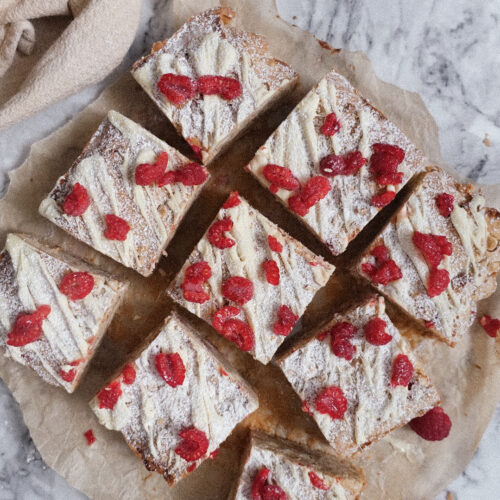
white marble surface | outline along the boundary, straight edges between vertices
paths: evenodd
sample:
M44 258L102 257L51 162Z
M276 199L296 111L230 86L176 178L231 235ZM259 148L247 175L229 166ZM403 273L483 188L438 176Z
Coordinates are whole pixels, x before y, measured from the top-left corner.
M312 32L333 46L366 52L380 77L401 87L420 93L439 126L441 144L445 161L473 179L486 183L500 183L500 95L498 83L500 79L500 0L422 0L418 2L401 0L277 0L279 12L284 19ZM0 382L0 456L0 500L64 499L73 500L87 498L72 488L54 472L45 466L30 438L17 405L4 385ZM170 4L168 0L144 0L141 23L134 44L122 65L103 82L57 104L34 117L0 134L0 191L5 189L8 171L17 167L27 155L31 143L45 136L62 125L98 95L101 89L150 47L155 40L162 38ZM500 406L480 443L478 451L464 473L449 486L448 490L461 500L500 498ZM482 141L488 135L492 146L488 147ZM438 498L444 500L447 493L443 492Z

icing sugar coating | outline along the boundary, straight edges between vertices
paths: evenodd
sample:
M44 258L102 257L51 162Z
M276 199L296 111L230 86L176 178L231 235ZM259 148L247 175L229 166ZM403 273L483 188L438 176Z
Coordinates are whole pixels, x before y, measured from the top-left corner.
M439 395L424 373L420 369L408 345L385 313L385 303L382 297L371 299L343 314L336 314L332 320L319 331L326 331L337 322L346 321L353 324L358 330L350 341L357 349L351 361L335 356L331 350L329 336L322 340L313 338L288 355L278 360L278 364L301 399L307 402L313 417L330 444L339 456L347 456L358 452L396 428L423 414L439 403ZM333 420L329 416L316 411L314 402L318 393L324 388L334 385L340 387L349 403L344 418ZM398 354L407 355L416 370L408 387L390 385L393 361ZM385 345L375 346L366 341L363 329L364 325L376 316L386 322L386 331L393 339Z
M272 58L267 49L267 44L262 36L238 30L228 25L237 14L229 8L225 7L206 11L188 20L170 39L155 45L151 54L136 62L132 70L133 76L177 129L184 138L200 147L203 163L209 161L223 145L245 126L250 119L283 91L297 80L297 73L285 63ZM196 96L179 106L173 104L158 90L157 83L164 73L185 75L194 79L204 75L216 75L238 79L242 86L242 96L232 100L227 100L215 95Z
M428 174L396 215L365 253L358 269L362 275L361 263L373 261L369 254L372 247L383 243L388 249L391 257L401 269L403 277L386 285L373 284L389 298L398 304L412 316L423 323L431 326L433 333L452 346L467 332L476 314L476 305L478 300L494 292L496 285L496 269L499 259L498 241L490 235L488 209L484 208L484 198L470 186L458 184L450 175L437 168ZM412 238L415 231L445 236L452 245L452 256L445 256L439 267L449 272L450 284L444 292L432 298L427 293L429 267L423 256L413 243ZM436 197L444 192L454 197L453 211L449 217L442 217L435 202ZM488 249L494 239L496 243ZM490 269L493 262L495 269Z
M169 157L167 170L176 170L191 161L176 150L118 112L110 111L97 130L86 147L67 173L58 180L56 186L38 208L40 213L73 236L106 255L146 276L150 275L183 217L203 186L187 186L178 182L160 188L156 185L144 186L137 185L134 181L135 168L142 163L153 163L161 152L167 152ZM60 207L75 183L79 183L86 188L92 203L81 217L67 216ZM127 221L131 228L124 241L111 240L104 237L106 213L117 215Z
M369 160L372 153L371 146L376 143L386 143L399 146L405 151L405 158L397 170L404 173L402 183L389 189L397 191L417 172L422 170L427 164L424 157L394 123L388 120L356 91L346 78L331 70L303 99L257 152L247 168L266 188L270 186L263 174L265 164L275 164L288 167L303 186L312 176L321 175L320 160L330 154L343 155L358 149L368 162L354 175L339 175L328 178L332 188L326 197L320 201L304 216L300 218L329 248L334 255L342 253L350 242L380 210L370 204L370 198L384 190L375 181L369 171ZM334 136L325 136L320 130L326 116L334 112L342 126ZM283 204L288 207L288 198L295 193L281 189L275 194Z
M363 475L359 470L340 462L334 457L327 453L321 453L321 457L315 452L303 449L294 443L289 441L269 436L258 432L251 435L250 448L245 459L242 472L233 496L229 495L230 500L252 500L251 489L254 480L260 468L269 469L268 483L280 486L286 494L288 499L329 500L353 500L357 498L364 487ZM313 485L309 476L311 471L328 486L328 490L319 489Z
M121 383L122 394L113 409L99 408L99 402L96 396L90 403L100 422L109 429L120 431L131 448L140 454L149 469L161 472L169 483L173 484L187 474L191 464L199 465L223 442L237 424L258 407L258 399L254 392L229 364L211 346L188 327L176 315L170 315L154 340L144 349L133 363L136 373L135 380L130 384ZM175 449L181 441L179 434L182 430L193 426L204 432L209 442L208 451L195 462L188 462L175 453ZM175 387L168 385L156 371L154 359L159 352L169 353L176 352L182 358L186 371L183 383Z
M73 392L79 380L98 345L126 289L127 285L91 268L84 263L55 249L49 249L25 235L9 234L4 251L0 255L0 333L1 343L5 348L5 355L24 365L33 368L38 375L50 384L62 386L67 392ZM14 347L6 344L6 338L19 314L33 312L39 305L49 305L51 309L49 316L42 323L43 334L40 339L21 347ZM91 291L84 299L73 301L60 292L58 286L64 276L70 271L86 271L91 273L94 279L94 285ZM71 381L66 381L61 376L61 369L65 372L75 369L75 378Z
M230 276L239 276L249 279L253 285L253 297L240 307L242 313L237 318L246 322L252 328L255 338L255 347L250 352L253 357L265 364L269 362L278 348L286 337L273 333L273 327L278 319L279 310L282 305L288 306L294 314L300 317L318 290L324 286L334 270L334 266L323 260L290 236L248 204L242 197L238 206L220 210L215 220L221 220L229 217L233 222L233 228L223 234L236 242L232 247L220 249L210 243L207 231L195 248L179 273L169 287L168 292L172 298L191 312L211 324L214 313L223 306L237 305L223 297L221 286ZM181 287L187 267L198 261L205 261L209 264L212 274L206 283L205 291L209 293L210 299L201 305L184 299ZM262 263L270 259L274 260L279 268L280 279L278 285L272 285L268 283ZM267 236L273 236L284 247L280 253L270 250Z

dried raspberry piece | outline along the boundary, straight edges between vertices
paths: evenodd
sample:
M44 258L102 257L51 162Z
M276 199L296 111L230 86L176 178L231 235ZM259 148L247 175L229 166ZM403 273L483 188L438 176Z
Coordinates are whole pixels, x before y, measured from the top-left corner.
M453 195L446 193L442 193L435 197L436 206L439 212L443 217L449 217L453 209L454 199Z
M183 291L183 295L184 299L190 302L197 303L201 304L207 302L210 298L209 294L204 290L201 283L194 282L190 281L184 281L181 286Z
M483 315L479 320L480 324L485 331L490 337L495 338L500 330L500 319L495 319L488 315Z
M208 238L211 244L221 249L229 248L235 245L235 241L228 237L223 236L223 233L232 229L233 225L233 221L229 217L217 221L209 228L208 233Z
M74 301L83 299L89 294L90 294L94 286L94 278L89 272L70 272L65 275L61 281L58 288L59 288L60 292L67 296L70 300Z
M227 319L223 324L220 333L230 341L234 343L243 351L248 352L254 348L255 342L254 333L248 324L238 319Z
M290 209L299 215L304 216L308 213L309 209L326 196L331 189L330 183L326 177L320 176L315 176L308 180L305 185L298 194L290 197L288 201Z
M99 407L100 409L104 408L112 410L113 409L122 393L120 381L114 380L100 391L97 395L99 402Z
M257 473L253 481L251 491L252 500L262 500L262 495L261 491L263 487L266 483L270 472L270 470L266 468L260 468Z
M156 354L154 361L157 372L170 387L176 387L183 384L185 377L185 367L181 356L177 353L161 353Z
M390 260L390 255L388 250L386 246L382 244L376 246L371 249L370 254L376 258L376 259L382 263L384 263Z
M451 256L452 252L452 246L445 236L430 234L426 234L416 231L415 231L412 238L414 244L423 254L426 261L430 268L436 267L440 264L445 255Z
M262 266L266 275L266 279L268 283L275 286L280 284L280 273L279 268L277 264L274 260L267 260L262 263Z
M206 434L193 426L182 430L179 434L179 436L182 440L175 449L175 453L185 460L190 462L195 461L202 457L207 452L209 444Z
M240 309L234 306L226 306L219 309L214 315L212 319L212 325L219 333L222 332L223 326L226 320L230 318L239 314L240 313Z
M381 208L381 207L385 207L387 205L395 198L395 194L397 194L393 191L386 191L382 193L377 195L373 196L370 201L370 205Z
M76 376L76 371L75 369L71 369L67 371L65 371L61 369L60 371L60 375L62 379L66 382L70 383L73 382Z
M366 158L363 157L360 151L356 150L349 152L344 156L344 160L347 168L350 171L354 174L362 167L366 164Z
M210 453L209 457L212 459L214 459L218 456L219 450L218 448L216 449Z
M253 284L251 281L245 278L237 276L233 276L228 279L223 283L222 288L222 293L224 297L238 304L239 305L243 305L250 300L253 296L254 289Z
M195 158L199 160L202 160L202 149L198 143L198 139L196 138L187 138L186 140L191 148L193 152Z
M150 164L146 163L138 165L136 168L134 178L137 185L145 186L150 185L156 182L161 178L164 173L168 163L168 154L165 152L161 152L158 156L154 164Z
M203 283L207 281L212 276L212 272L209 264L205 261L199 261L187 267L185 273L185 281L188 281L192 283Z
M315 405L318 412L322 414L327 414L333 419L342 419L347 409L348 404L343 392L338 386L331 386L323 389L317 396Z
M84 433L84 437L86 438L88 446L91 446L96 440L95 435L94 437L93 431L91 428Z
M189 77L184 75L179 75L171 73L162 75L157 84L158 88L172 104L182 104L196 95L197 91L197 85L195 81Z
M351 361L356 351L356 347L347 340L343 339L335 339L337 340L332 340L331 344L332 352L338 357L346 359L347 361Z
M435 325L433 321L425 321L425 324L426 328L430 329L434 328Z
M273 332L278 335L287 336L292 330L300 316L295 315L289 307L285 305L282 305L279 310L278 314L279 318L277 322L273 325Z
M383 186L400 184L403 180L403 173L397 172L397 168L404 159L406 152L397 146L382 143L372 144L373 153L370 159L370 170L378 184ZM386 195L386 199L380 199L374 200L378 203L386 202L389 195ZM374 204L372 198L372 205L379 206ZM383 195L379 195L381 198Z
M7 345L15 347L22 347L39 339L42 333L42 323L48 316L51 310L50 306L46 305L41 305L32 313L22 313L18 315L12 329L8 334Z
M388 186L390 185L395 186L401 184L403 180L404 174L401 172L396 172L392 174L380 175L377 179L378 184L382 186Z
M336 134L341 128L341 124L334 112L327 114L324 121L320 129L321 133L326 136L332 136Z
M428 279L427 290L429 296L432 297L440 295L448 286L450 282L449 274L447 270L434 268L430 270Z
M177 172L172 170L166 172L159 178L157 183L159 188L160 187L164 187L166 185L174 184L177 180Z
M334 325L329 331L332 337L332 340L336 340L341 339L348 340L354 337L355 333L356 333L357 329L354 325L348 322L339 322Z
M122 372L123 381L126 385L130 385L135 381L136 377L136 371L134 367L130 364L127 364L124 368Z
M408 386L413 376L414 368L411 362L407 356L403 354L398 354L394 360L393 364L391 380L391 384L393 387L398 386Z
M293 212L302 217L303 217L308 214L310 208L306 206L306 205L301 198L300 194L295 195L291 196L288 199L288 203L289 207Z
M390 256L388 249L382 244L374 247L369 253L376 258L376 265L366 262L361 265L362 271L369 276L372 282L384 285L384 286L393 281L400 279L402 276L401 270Z
M191 186L200 185L204 183L208 177L208 173L206 169L201 165L197 163L192 162L184 165L178 170L175 173L175 181L181 183L186 186Z
M423 416L415 418L409 422L411 429L424 439L430 441L439 441L447 437L449 434L452 424L451 420L441 407L435 407L430 410Z
M194 471L196 469L197 465L196 463L193 463L187 467L187 472L190 473Z
M310 480L314 487L315 487L322 490L329 490L330 486L324 481L313 471L309 471L308 475Z
M87 191L85 187L78 183L75 183L73 187L71 192L67 195L62 205L62 209L65 214L72 216L79 216L83 215L88 208L90 204L90 199Z
M405 156L404 150L397 146L384 143L376 143L372 145L372 150L376 153L380 153L387 154L393 157L400 163L404 160Z
M107 214L105 217L105 221L107 226L104 232L104 236L108 239L112 240L125 241L130 230L130 226L127 221L115 215L111 214Z
M378 317L375 317L368 321L364 327L364 331L366 340L373 345L377 346L381 346L387 344L392 340L392 336L385 331L387 324L385 321Z
M205 95L218 95L227 100L231 100L239 97L242 93L242 85L238 80L229 77L209 75L205 75L197 78L197 83L199 92Z
M274 237L270 235L268 235L267 240L268 238L268 243L271 250L275 252L280 253L283 251L283 245Z
M269 189L272 193L276 193L280 188L291 191L296 190L300 188L300 183L293 175L289 168L273 164L266 164L263 169L263 174L267 181L271 183Z
M238 191L233 191L221 208L226 209L232 208L239 205L241 202Z
M320 169L321 173L328 177L333 177L337 175L342 175L346 176L355 174L366 162L366 160L358 150L347 153L344 157L333 154L328 155L320 160Z

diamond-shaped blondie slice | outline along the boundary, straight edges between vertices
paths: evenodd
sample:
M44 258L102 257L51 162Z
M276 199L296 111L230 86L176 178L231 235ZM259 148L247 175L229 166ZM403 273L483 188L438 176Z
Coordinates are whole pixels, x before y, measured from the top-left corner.
M295 86L299 76L290 66L276 59L268 52L267 43L262 36L236 29L231 24L237 13L227 6L208 10L191 18L170 39L154 44L151 53L135 63L132 69L132 75L190 145L195 153L204 163L208 162L232 140L259 114L281 96Z
M68 172L58 180L56 186L42 202L39 209L40 213L67 232L102 253L147 277L151 274L182 219L197 196L208 175L205 168L189 160L173 148L118 112L110 111Z
M467 332L476 314L477 302L493 293L496 288L496 275L500 266L500 215L495 209L485 208L483 196L470 185L461 184L441 169L434 168L423 180L406 202L364 253L355 270L371 281L374 287L446 343L453 345Z
M257 152L254 158L246 168L316 235L336 255L341 254L358 234L374 217L382 207L390 203L396 194L416 172L420 171L428 164L422 153L415 147L399 128L361 96L345 77L331 69L303 99Z
M65 253L59 249L47 247L31 237L21 234L8 234L4 250L0 254L0 341L5 350L5 355L22 364L31 367L42 379L51 384L60 386L70 393L74 391L100 342L127 288L127 284L116 279Z
M171 314L160 328L154 332L146 342L150 341L138 356L123 368L120 374L99 392L90 403L100 422L109 429L120 431L129 446L144 463L148 469L160 472L171 485L181 479L214 453L239 422L258 408L258 398L252 389L225 359L176 315Z
M267 498L266 493L271 498L303 499L312 500L338 499L355 500L359 497L365 486L365 476L362 470L346 462L341 461L330 453L317 450L305 449L291 441L267 435L258 431L251 433L250 441L243 459L241 475L231 495L228 500L252 500L256 498Z
M233 192L219 212L216 218L191 254L179 273L169 287L171 297L191 312L209 323L221 334L264 364L268 363L313 298L317 291L325 285L335 267L316 255L290 236L248 204L237 192Z
M339 456L349 456L375 442L391 431L422 415L440 403L439 394L419 366L408 345L386 314L383 297L372 298L344 313L334 315L332 320L276 361L303 402L303 409L313 417L324 435Z

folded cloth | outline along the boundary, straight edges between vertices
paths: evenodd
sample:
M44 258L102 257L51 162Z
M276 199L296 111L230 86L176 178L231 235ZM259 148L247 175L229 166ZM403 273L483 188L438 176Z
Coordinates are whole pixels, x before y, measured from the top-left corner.
M0 103L0 131L36 113L42 109L102 79L120 63L133 41L139 21L141 0L1 0L0 11L0 91L8 100ZM31 19L72 14L74 18L50 47L36 47L38 56L26 76L26 71L18 71L20 77L16 79L16 50L22 54L30 55L36 45L34 28Z

